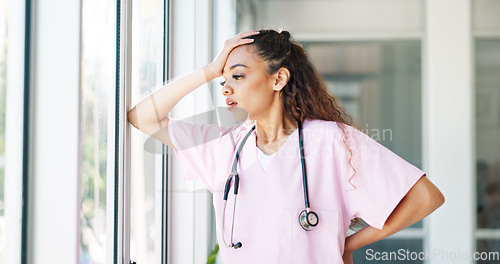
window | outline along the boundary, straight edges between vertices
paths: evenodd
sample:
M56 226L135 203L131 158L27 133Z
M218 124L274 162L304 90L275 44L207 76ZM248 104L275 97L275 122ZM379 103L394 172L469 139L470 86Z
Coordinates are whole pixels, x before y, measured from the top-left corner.
M421 91L421 51L420 42L416 40L406 41L359 41L303 43L313 63L322 76L331 92L337 97L352 116L355 124L359 129L375 140L417 167L422 168ZM364 253L368 248L374 251L396 251L401 248L406 248L413 252L421 252L423 248L422 220L408 228L418 231L409 233L403 232L396 234L397 239L385 239L369 245L354 252L354 262L364 262L368 255Z
M108 175L112 175L114 160L109 158L110 151L108 145L109 140L113 140L115 135L110 135L109 127L115 120L109 120L109 116L113 116L114 110L109 107L115 105L109 100L114 100L113 96L115 87L116 19L116 3L112 1L82 0L82 47L81 66L82 104L82 148L81 211L81 234L80 263L89 263L102 264L107 263L109 258L107 248L114 241L109 241L110 235L114 231L107 228L113 218L109 216L109 209L107 196L108 188Z
M164 147L137 130L129 129L123 115L125 108L134 104L165 82L167 61L173 78L201 67L215 55L226 38L243 29L287 27L307 48L330 87L357 120L357 126L418 167L424 166L447 191L447 214L436 214L427 221L430 233L426 233L421 222L369 247L386 251L404 248L417 252L427 245L432 250L439 247L448 252L456 248L497 253L500 249L498 193L500 149L500 84L498 80L500 45L499 0L458 1L452 8L447 4L419 0L397 1L316 1L314 5L309 1L184 1L146 0L140 1L56 0L52 2L0 0L0 263L17 263L35 260L45 263L70 263L80 256L80 263L129 263L129 258L140 263L204 263L215 242L210 192L186 188L175 163L169 164L175 181L166 188L167 160ZM193 116L198 112L212 110L210 94L203 88L197 91L173 117ZM470 34L475 35L475 75L470 73ZM213 89L214 106L224 106L218 86L208 86ZM421 124L425 131L424 157L427 162L422 162ZM167 35L171 35L173 57L168 59ZM421 116L422 94L427 115ZM451 32L446 24L452 21L456 26ZM458 179L466 183L448 188ZM463 122L452 122L455 112ZM420 53L429 54L422 65ZM474 88L470 87L470 77L476 77ZM469 28L470 11L475 20ZM166 34L169 19L173 30ZM317 55L319 50L326 51L324 58ZM426 69L424 83L420 68ZM167 3L174 3L172 10L167 10ZM476 118L471 120L471 110L475 110ZM450 216L461 221L447 221ZM53 117L62 115L65 122ZM63 131L55 137L54 130ZM169 202L165 199L169 189Z
M130 204L131 208L130 217L130 259L139 263L166 263L162 258L163 247L167 239L163 236L166 204L164 198L164 182L166 178L166 173L163 153L165 148L157 141L146 134L134 128L130 128L130 145L131 191ZM131 94L132 106L137 104L142 98L161 86L164 80L164 14L164 0L148 0L146 1L132 1L132 45Z
M379 41L319 43L302 43L313 63L325 81L331 92L342 101L343 105L352 116L355 124L359 129L415 166L422 168L421 125L421 54L420 41Z
M475 40L475 46L476 58L475 62L476 80L475 90L476 94L476 179L477 201L477 251L482 252L498 252L500 249L500 237L497 230L500 228L500 80L497 75L500 71L500 38L484 39L480 38ZM495 261L480 263L496 263Z

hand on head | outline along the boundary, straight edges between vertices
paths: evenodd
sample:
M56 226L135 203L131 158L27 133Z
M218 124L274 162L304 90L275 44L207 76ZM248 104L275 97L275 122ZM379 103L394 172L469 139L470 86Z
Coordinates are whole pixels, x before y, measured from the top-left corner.
M252 35L260 34L260 31L244 31L246 32L241 32L232 38L225 41L224 46L213 61L206 67L205 72L207 79L211 79L222 76L222 72L225 65L227 59L232 50L237 47L241 45L252 43L255 40L251 38L245 38Z

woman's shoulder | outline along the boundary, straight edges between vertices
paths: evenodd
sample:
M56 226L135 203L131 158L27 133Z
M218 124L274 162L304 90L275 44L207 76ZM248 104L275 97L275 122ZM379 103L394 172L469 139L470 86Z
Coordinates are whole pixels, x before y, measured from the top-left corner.
M364 140L366 136L365 134L354 126L339 122L326 120L314 119L305 119L303 127L304 131L304 135L308 134L316 140L323 139L321 140L334 141L351 142L355 141Z

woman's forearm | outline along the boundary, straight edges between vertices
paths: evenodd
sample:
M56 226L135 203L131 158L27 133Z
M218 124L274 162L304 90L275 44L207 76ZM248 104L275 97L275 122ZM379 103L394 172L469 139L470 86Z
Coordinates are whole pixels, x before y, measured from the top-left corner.
M128 120L136 127L140 127L145 124L155 123L159 124L181 99L188 94L205 83L217 77L209 68L209 64L201 69L181 77L163 86L142 100L128 112Z
M353 235L346 238L345 245L345 252L351 252L364 246L380 240L393 234L419 221L442 205L444 202L444 198L440 191L424 176L417 182L401 201L391 214L381 230L369 226L361 230Z

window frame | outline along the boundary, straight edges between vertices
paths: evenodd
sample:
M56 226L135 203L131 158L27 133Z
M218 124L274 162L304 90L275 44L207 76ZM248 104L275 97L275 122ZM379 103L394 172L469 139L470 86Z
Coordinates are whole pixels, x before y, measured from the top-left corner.
M118 11L117 20L117 63L116 95L115 102L116 108L115 125L116 133L113 138L116 142L114 149L116 159L114 173L114 188L110 191L114 192L114 211L113 220L115 231L112 253L114 258L112 263L119 264L128 264L132 261L130 255L131 224L133 220L131 212L131 128L127 120L127 111L132 108L132 38L133 34L132 20L133 4L131 0L117 0ZM155 158L161 161L160 173L155 173L155 184L161 184L162 193L160 200L155 199L155 207L160 210L154 217L161 216L157 223L161 224L160 231L160 240L154 245L159 247L155 253L159 255L160 263L167 263L170 228L168 226L169 219L168 215L169 209L168 191L169 182L166 176L169 170L167 145L162 145L163 150L161 155ZM172 16L172 0L163 0L163 62L162 79L165 84L169 74L171 24Z
M7 82L6 87L7 91L6 110L6 127L5 135L6 139L5 154L6 159L4 187L9 185L9 188L5 188L5 226L10 228L5 230L4 240L10 242L5 244L3 261L7 263L27 263L27 235L29 196L28 188L29 172L29 106L31 55L31 4L31 0L20 1L8 0L9 8L7 66Z

